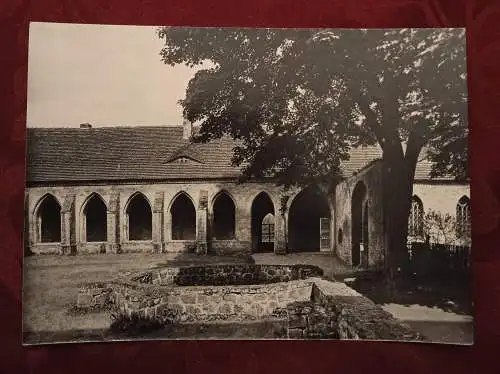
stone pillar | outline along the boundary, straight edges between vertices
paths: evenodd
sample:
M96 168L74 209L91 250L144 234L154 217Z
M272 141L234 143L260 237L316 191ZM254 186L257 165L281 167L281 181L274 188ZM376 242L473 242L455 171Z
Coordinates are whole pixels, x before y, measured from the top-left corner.
M61 211L61 253L64 254L74 255L77 251L76 245L75 214L74 205L75 199L75 195L69 194L64 198L63 205Z
M113 253L121 253L120 238L120 214L119 194L117 191L113 191L111 194L110 200L107 213L107 235L106 252Z
M287 253L287 221L288 215L287 204L289 199L289 195L282 192L280 196L279 207L279 212L275 216L275 240L274 253L278 255Z
M286 254L286 235L285 214L279 214L275 216L275 238L274 253L278 255L279 254Z
M207 238L208 230L207 232L208 212L208 192L203 190L199 192L200 194L199 204L197 214L197 235L196 252L199 254L207 254L208 250L208 242Z
M152 224L152 231L153 249L154 253L163 253L165 249L165 245L163 233L164 219L163 209L164 205L164 192L156 192L154 199L153 213Z

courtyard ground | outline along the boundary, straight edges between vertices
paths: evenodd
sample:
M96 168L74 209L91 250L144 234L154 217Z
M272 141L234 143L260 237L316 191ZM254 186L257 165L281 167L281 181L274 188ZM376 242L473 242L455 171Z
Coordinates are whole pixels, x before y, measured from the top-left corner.
M24 259L23 299L23 331L26 342L75 339L85 336L93 338L99 338L109 326L111 321L107 313L94 313L90 315L75 315L67 312L75 303L80 284L90 281L107 281L120 271L140 271L168 264L181 266L198 263L221 263L252 262L252 258L230 257L200 256L185 254L175 254L171 255L159 254L108 254L104 255L54 256L31 256Z
M398 299L384 294L382 284L375 278L371 278L362 273L358 273L328 253L299 253L277 256L271 253L259 253L245 257L229 257L199 256L191 254L143 254L56 256L34 256L25 258L24 271L24 301L23 305L24 333L26 342L72 340L81 338L102 340L111 322L108 313L95 313L91 315L75 315L68 312L75 302L80 283L88 281L106 281L119 271L139 271L167 265L172 266L180 266L192 264L229 263L283 264L294 264L298 263L316 265L323 269L326 277L347 281L349 285L374 301L396 317L406 322L432 340L450 343L471 343L473 334L473 325L470 309L467 302L455 288L432 290L427 287L410 283Z

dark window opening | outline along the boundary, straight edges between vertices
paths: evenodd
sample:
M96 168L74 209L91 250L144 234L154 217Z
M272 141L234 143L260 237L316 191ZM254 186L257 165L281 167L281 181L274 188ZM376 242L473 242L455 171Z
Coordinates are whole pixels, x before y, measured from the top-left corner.
M107 208L105 204L102 200L98 195L93 195L88 201L86 205L84 210L86 229L86 242L102 242L107 241Z
M133 241L146 240L152 240L152 213L150 205L146 198L141 194L136 194L130 201L127 210L129 229L129 240Z
M216 198L213 209L214 219L214 239L219 240L230 240L235 238L235 206L233 201L227 194L223 193Z
M44 243L61 242L61 206L52 195L47 195L44 199L39 207L37 216L39 231L39 236L40 242Z
M175 200L171 207L172 225L172 240L194 240L196 232L196 212L193 204L189 197L184 194L180 194Z
M408 223L408 235L414 237L423 237L424 231L423 223L424 217L423 202L416 196L412 196L411 207Z
M466 237L470 237L471 233L471 218L470 199L464 195L459 201L457 205L456 212L456 225L457 235L459 238Z
M262 222L262 243L274 243L275 233L274 215L270 213L268 213L264 218Z

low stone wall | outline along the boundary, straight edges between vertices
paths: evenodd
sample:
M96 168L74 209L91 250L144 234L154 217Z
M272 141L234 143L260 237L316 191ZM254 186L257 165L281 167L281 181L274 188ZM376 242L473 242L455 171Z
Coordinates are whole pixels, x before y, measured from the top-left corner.
M224 265L209 265L191 266L179 268L166 268L139 274L132 277L132 280L142 283L164 285L174 284L180 286L212 286L235 285L249 285L285 282L313 277L319 277L323 275L323 270L318 267L310 265L265 265L243 264L228 264Z
M311 300L307 301L299 301L291 303L287 307L287 339L339 339L337 327L337 317L333 309L326 307Z
M108 286L113 290L107 294L109 298L119 312L128 317L136 316L140 318L153 319L162 319L167 318L174 322L190 322L259 320L268 317L276 316L280 309L285 309L287 305L293 302L310 300L312 291L312 283L304 280L298 280L278 284L210 287L202 286L178 287L158 287L151 285L138 285L117 282ZM79 301L96 304L97 300L91 300L79 296ZM89 295L100 295L98 290L89 290Z
M60 244L58 243L38 243L40 244L31 245L29 248L32 254L41 255L61 255L62 253L62 249Z
M120 252L123 253L154 253L154 249L153 242L151 241L127 241L120 244Z
M105 241L100 243L81 243L79 249L81 253L92 254L106 253L106 245Z
M387 340L406 341L423 341L424 339L420 334L414 331L407 325L398 320L375 303L344 284L339 282L329 282L322 279L314 279L314 283L312 291L312 300L332 312L336 314L336 327L339 339Z
M179 277L179 274L199 274L201 266L182 268L166 268L151 272L139 274L123 274L121 278L102 284L92 284L81 289L77 302L79 308L89 308L107 305L113 305L118 314L130 320L154 321L158 325L198 323L256 321L270 319L286 321L287 339L345 339L423 341L422 336L371 301L343 283L327 281L321 278L308 276L315 268L296 266L262 266L258 268L236 264L211 267L213 272L202 273L206 275L223 274L247 274L241 270L256 269L269 277L268 281L275 279L277 283L247 285L199 286L177 286L176 282L192 278ZM289 279L293 277L300 278L279 283L276 279ZM217 271L232 268L232 273ZM214 281L209 276L204 280Z
M103 284L90 284L85 286L80 289L77 298L77 308L82 309L101 308L113 302L112 297L113 289L107 285Z
M251 242L247 241L235 240L212 240L209 244L209 252L220 256L231 255L237 253L251 253Z

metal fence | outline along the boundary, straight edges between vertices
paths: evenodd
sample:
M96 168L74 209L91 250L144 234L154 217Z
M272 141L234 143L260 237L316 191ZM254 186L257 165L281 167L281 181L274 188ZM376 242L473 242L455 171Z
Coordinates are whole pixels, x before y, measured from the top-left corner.
M450 245L426 243L409 243L408 252L409 270L420 275L444 275L448 273L466 273L470 270L471 252L471 246L465 246Z

